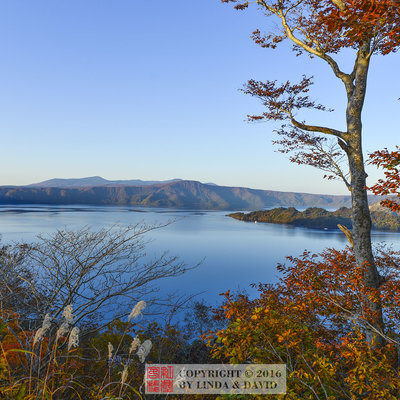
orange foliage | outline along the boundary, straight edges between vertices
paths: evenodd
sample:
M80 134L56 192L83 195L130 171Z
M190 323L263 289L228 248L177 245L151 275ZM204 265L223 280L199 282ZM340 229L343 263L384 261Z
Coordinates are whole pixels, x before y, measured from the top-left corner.
M19 351L26 348L27 343L32 336L32 332L29 332L22 329L20 325L20 319L18 314L9 310L3 310L2 314L1 323L2 328L1 331L1 340L2 354L5 358L10 368L27 367L27 360L24 354Z
M400 3L395 0L305 0L301 1L293 0L265 0L256 2L269 15L273 14L279 17L282 13L286 15L291 24L292 29L295 33L302 32L305 38L305 43L311 47L323 49L327 53L337 53L343 48L356 48L364 41L374 39L374 51L383 54L388 54L397 50L400 42ZM286 34L277 35L271 34L263 36L258 30L253 33L254 41L263 47L275 48L278 43L287 38ZM245 10L251 2L236 0L220 0L225 3L233 2L238 4L234 7L239 10ZM298 48L294 50L301 52Z
M376 261L383 279L379 292L365 286L361 277L363 271L356 267L354 256L350 248L342 250L328 249L317 255L306 252L299 258L288 257L289 265L277 266L283 275L278 284L258 284L259 296L254 299L241 295L235 297L227 291L223 307L217 311L217 318L227 318L227 327L217 332L217 342L210 341L214 355L233 363L286 363L288 370L288 391L285 399L342 399L399 399L400 387L397 349L400 338L400 253L384 249L377 250ZM364 329L370 318L367 308L362 305L365 294L371 297L380 296L386 325L385 337L386 345L381 348L372 347L365 339Z
M395 194L400 199L400 194L398 190L400 186L400 174L398 168L400 164L400 148L396 146L397 151L390 152L386 149L372 153L370 156L370 164L386 169L384 173L386 179L380 179L377 184L369 188L376 195L391 195ZM385 207L387 207L396 212L400 211L400 203L389 199L384 199L380 204Z

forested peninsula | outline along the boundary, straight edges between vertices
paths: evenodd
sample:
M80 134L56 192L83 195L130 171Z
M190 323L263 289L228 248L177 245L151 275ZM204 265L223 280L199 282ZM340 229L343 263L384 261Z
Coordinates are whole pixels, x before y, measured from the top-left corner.
M328 211L322 208L312 207L314 208L308 208L304 211L299 211L293 207L285 208L282 207L269 210L257 211L246 213L239 212L230 214L227 216L243 221L282 224L292 225L302 227L318 229L338 229L337 225L340 224L352 229L351 208L343 207L335 211ZM371 213L373 229L391 231L400 231L400 215L382 210L379 211L372 209Z

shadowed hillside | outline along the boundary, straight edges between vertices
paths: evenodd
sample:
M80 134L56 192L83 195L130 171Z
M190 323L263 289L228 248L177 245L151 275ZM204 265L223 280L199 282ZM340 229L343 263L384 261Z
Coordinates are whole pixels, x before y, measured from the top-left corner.
M350 205L350 196L343 196L323 195L260 190L238 187L229 187L205 184L195 181L173 181L173 182L139 186L109 185L64 188L56 187L17 186L11 187L0 187L0 204L57 204L61 205L74 204L97 205L124 205L192 209L217 210L251 210L274 206L319 207L337 208Z

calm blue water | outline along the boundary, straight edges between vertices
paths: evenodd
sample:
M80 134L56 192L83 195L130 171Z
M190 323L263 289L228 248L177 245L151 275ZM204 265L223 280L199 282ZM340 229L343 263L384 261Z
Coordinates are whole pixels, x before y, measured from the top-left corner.
M199 298L203 298L214 305L219 299L219 293L237 289L253 293L250 284L260 282L275 282L279 276L276 270L277 263L283 263L288 255L298 256L306 249L316 253L326 247L342 248L348 243L341 232L312 230L281 225L241 222L225 216L229 212L211 211L190 211L120 207L48 206L22 206L12 207L0 206L0 229L3 243L13 241L33 241L38 233L49 234L61 228L77 229L87 226L94 228L107 227L118 224L125 226L144 222L148 224L163 223L174 220L175 222L164 228L150 232L147 237L153 241L147 247L148 257L159 255L167 249L171 255L177 255L190 267L204 259L200 266L181 276L160 281L160 289L162 293L176 291L183 294L200 293ZM395 233L373 232L373 241L392 243L395 249L400 249L400 235Z

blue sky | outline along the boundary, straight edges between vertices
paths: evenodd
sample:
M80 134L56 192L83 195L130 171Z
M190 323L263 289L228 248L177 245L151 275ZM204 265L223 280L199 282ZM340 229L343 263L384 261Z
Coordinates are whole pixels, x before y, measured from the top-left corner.
M262 110L256 100L237 91L249 79L298 80L303 73L316 76L312 93L315 99L336 110L330 114L313 115L310 123L323 123L344 130L345 92L326 65L318 60L295 56L286 44L274 50L261 49L250 40L250 33L257 28L265 31L275 26L255 10L239 12L217 0L140 1L136 0L40 0L4 0L0 9L0 125L2 154L0 164L0 185L26 184L52 178L72 178L99 175L107 179L131 179L158 180L176 178L191 179L223 185L318 193L347 194L343 184L323 181L321 172L312 168L293 165L271 145L275 123L248 124L245 115ZM400 108L399 54L373 58L364 115L364 149L366 153L382 147L392 148L397 144ZM349 66L353 54L347 53L339 56L343 65ZM370 169L370 184L378 176L374 169Z

